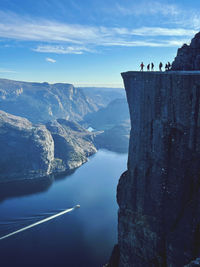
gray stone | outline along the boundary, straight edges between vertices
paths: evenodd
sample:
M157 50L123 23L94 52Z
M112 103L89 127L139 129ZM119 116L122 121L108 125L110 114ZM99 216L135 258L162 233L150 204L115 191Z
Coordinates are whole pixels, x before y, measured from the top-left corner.
M0 110L0 182L14 180L20 180L37 178L46 176L50 174L56 174L70 171L80 166L87 161L87 157L93 154L97 151L93 143L93 134L83 129L81 126L76 123L70 122L64 119L60 119L57 121L50 122L46 125L35 125L28 121L27 119L9 114Z
M80 166L87 161L87 157L88 157L97 152L97 151L93 143L93 133L91 133L82 128L79 124L63 119L59 119L56 121L50 122L46 125L47 129L51 132L54 142L55 150L55 160L56 164L55 165L54 172L68 171L72 169L76 168Z
M110 129L115 126L124 123L125 121L129 121L129 114L128 107L126 99L120 98L122 99L116 99L112 101L105 107L100 109L96 112L89 114L84 117L84 120L88 125L97 130L105 130Z
M86 115L84 119L87 126L90 126L96 130L99 130L99 132L96 132L96 135L94 139L96 147L101 148L107 149L113 151L125 153L128 151L129 138L130 130L130 123L128 105L126 99L121 98L111 101L108 106L100 109L96 112Z
M200 70L200 32L195 35L195 36L192 40L190 45L185 44L180 48L178 50L177 55L173 63L172 62L172 66L171 70Z
M50 133L44 125L34 125L24 118L19 117L0 111L0 178L1 182L5 180L5 181L18 179L26 179L26 177L33 178L45 176L50 174L53 165L54 159L54 144L53 139Z
M162 73L150 72L146 73L136 72L121 73L124 81L131 118L131 132L129 148L128 169L120 178L117 191L117 198L119 207L118 224L118 241L120 257L119 267L144 267L159 266L180 267L188 264L200 255L200 146L200 75L191 72L168 72Z
M12 114L18 116L24 117L34 123L44 123L50 120L54 120L58 118L62 118L70 120L79 121L88 113L96 111L98 108L93 101L88 98L84 94L81 89L74 88L73 84L59 83L54 84L42 83L36 83L16 81L4 79L0 79L0 102L1 110Z
M127 153L128 151L129 142L130 132L130 122L128 121L121 124L117 125L113 127L102 132L98 132L94 137L94 142L96 147L99 148L107 149L111 151L122 153Z
M200 258L198 258L196 259L190 263L184 266L185 267L199 267L200 265Z

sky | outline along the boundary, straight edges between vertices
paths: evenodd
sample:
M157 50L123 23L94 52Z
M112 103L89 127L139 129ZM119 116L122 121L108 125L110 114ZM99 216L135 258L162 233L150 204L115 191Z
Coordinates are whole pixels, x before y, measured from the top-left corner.
M200 0L97 0L0 0L0 78L4 78L25 81L47 82L51 83L60 82L71 83L77 86L95 86L124 87L120 73L133 70L139 70L140 62L144 62L145 66L153 61L157 70L160 60L164 63L173 61L179 47L186 43L190 43L191 39L200 29Z

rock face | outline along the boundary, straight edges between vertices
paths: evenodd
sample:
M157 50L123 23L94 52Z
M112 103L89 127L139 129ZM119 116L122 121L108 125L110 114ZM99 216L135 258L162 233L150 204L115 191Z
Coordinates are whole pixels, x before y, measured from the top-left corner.
M35 126L26 119L19 117L0 111L0 177L1 181L13 180L17 178L20 179L40 177L50 174L53 165L54 159L54 144L53 139L50 133L45 126L41 125Z
M118 98L124 98L125 100L125 92L123 88L115 88L97 87L80 87L80 88L87 97L88 98L92 100L98 107L98 108L102 108L107 106L110 102Z
M95 146L99 149L100 148L107 149L111 151L122 153L128 153L129 140L130 134L130 122L128 121L121 124L117 125L98 134L94 137Z
M89 126L98 130L102 130L109 129L124 122L125 121L129 121L129 114L127 102L125 98L121 98L113 100L109 103L107 107L99 109L98 111L90 114L88 114L84 117L84 121L88 123Z
M81 89L75 89L72 84L58 83L54 84L42 83L35 83L15 81L4 79L0 79L0 104L1 110L12 114L18 116L24 117L34 123L42 123L59 118L64 118L70 120L79 121L88 113L96 111L98 109L94 102L90 99L83 93Z
M85 130L77 124L63 119L51 122L46 125L33 125L31 122L24 118L19 117L0 111L0 182L12 180L19 180L37 178L46 176L52 173L59 173L66 172L78 167L82 164L87 161L87 157L95 153L96 149L92 142L93 134Z
M129 148L128 169L121 177L118 185L117 198L119 206L118 223L118 242L120 258L119 267L146 267L157 266L178 267L190 264L200 255L200 133L200 75L187 72L144 73L136 72L121 73L124 81L131 118L131 132Z
M93 143L93 134L87 131L80 126L76 123L63 119L59 119L53 122L49 122L46 126L51 133L54 141L54 148L55 163L54 172L58 172L67 171L76 168L80 166L87 161L87 157L88 157L97 152L97 151Z
M95 144L98 148L102 148L118 152L127 153L128 149L129 138L130 130L130 119L128 107L127 102L125 98L121 98L111 101L108 106L100 109L96 112L89 114L85 115L84 121L87 125L97 130L102 131L96 135L95 139Z
M172 70L200 70L200 32L195 35L195 36L192 40L190 45L184 44L180 49L179 47L177 55L172 65Z

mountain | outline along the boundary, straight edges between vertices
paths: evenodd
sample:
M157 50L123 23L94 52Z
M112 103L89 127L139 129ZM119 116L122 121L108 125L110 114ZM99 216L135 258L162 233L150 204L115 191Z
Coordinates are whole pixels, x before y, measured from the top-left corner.
M97 151L93 143L93 134L89 132L83 128L78 124L74 122L68 121L64 119L58 119L55 121L53 121L46 124L47 129L49 130L53 138L54 142L54 155L56 163L54 168L54 172L59 172L69 170L76 168L80 166L87 161L87 157L88 157L97 152Z
M94 142L95 146L99 149L102 148L107 149L111 151L122 153L127 153L129 144L130 128L130 124L129 120L127 121L122 122L124 123L118 124L110 128L105 130L99 134L96 134L94 137Z
M54 84L42 83L36 83L16 81L4 79L0 79L0 109L4 111L12 114L18 116L24 117L34 123L42 122L42 123L59 118L63 118L74 121L80 121L88 113L98 110L98 106L88 97L86 97L82 90L74 88L72 84L58 83Z
M1 168L0 177L0 181L14 180L17 178L21 179L25 179L27 177L31 178L45 176L50 174L53 165L54 159L54 144L53 139L50 133L44 125L33 125L31 122L24 118L19 117L0 111L0 170Z
M101 88L75 88L72 84L60 83L50 84L46 82L42 83L16 81L5 79L0 79L0 109L8 113L18 116L24 117L34 123L42 123L59 118L63 118L72 121L81 121L86 114L97 111L100 107L104 107L112 100L116 98L121 97L125 94L123 89Z
M189 45L185 44L182 47L178 49L177 55L175 58L175 59L172 64L172 68L170 68L174 71L181 70L188 71L199 71L200 69L200 32L196 34Z
M11 179L10 180L40 177L54 173L60 173L68 171L77 167L88 160L86 158L97 151L94 145L96 136L100 133L90 133L80 126L76 121L82 121L83 125L85 124L84 118L89 113L95 113L100 107L105 106L113 99L124 94L124 90L120 89L102 88L74 88L72 84L55 83L57 84L22 82L4 79L0 79L0 109L1 122L0 129L1 151L5 153L1 157L0 162L1 172L0 177L1 181ZM99 143L103 140L109 139L109 132L101 136Z
M94 129L101 130L109 129L116 125L123 123L125 121L129 120L129 113L128 106L127 102L125 98L119 98L121 99L116 99L112 101L104 108L99 109L97 112L94 112L90 114L87 114L84 118L84 122L85 122Z
M98 107L98 109L101 108L106 107L109 103L115 99L120 98L124 98L125 100L125 92L124 88L116 88L98 87L80 87L80 88L86 96L94 102Z
M80 126L73 122L69 122L65 119L49 122L46 126L44 125L33 124L29 121L27 119L9 114L3 111L0 111L0 181L19 180L37 178L47 176L51 174L57 174L70 171L71 170L78 167L87 161L87 157L95 153L96 149L92 142L93 134L87 131Z
M104 148L113 151L125 153L128 151L129 138L130 128L130 122L129 115L128 106L127 102L125 98L119 98L121 99L116 99L112 101L105 107L100 109L96 112L94 112L85 116L83 121L86 125L91 127L100 132L97 133L94 138L95 144L97 148Z

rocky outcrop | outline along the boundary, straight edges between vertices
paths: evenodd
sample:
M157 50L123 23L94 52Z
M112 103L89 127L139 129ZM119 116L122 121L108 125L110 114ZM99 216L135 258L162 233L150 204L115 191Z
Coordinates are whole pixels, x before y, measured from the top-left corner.
M13 180L17 178L20 179L24 179L27 177L32 178L45 176L50 174L53 165L54 159L54 144L53 139L50 133L45 126L41 125L34 125L24 118L19 117L0 111L0 178L1 182L4 181Z
M196 259L187 265L183 266L186 267L199 267L200 265L200 258L198 258Z
M189 264L200 256L200 137L199 133L200 127L200 75L188 72L143 73L139 72L128 72L122 74L124 81L131 118L131 132L129 148L128 169L121 177L118 185L117 198L119 207L118 224L119 267L149 267L153 266L168 267L179 267Z
M173 63L172 64L172 70L200 70L200 32L195 35L195 36L192 40L190 45L185 44L180 48L178 50L177 55Z
M68 171L72 169L76 168L80 166L87 161L87 157L88 157L97 152L97 151L93 143L93 134L84 129L76 123L62 119L57 120L46 124L47 129L51 132L54 142L54 151L55 161L54 172L59 172Z
M82 164L87 161L87 157L95 153L96 149L92 142L93 134L85 130L77 124L63 119L51 122L46 125L35 125L26 119L9 114L0 110L0 182L12 180L19 180L43 177L53 173L60 173L67 172L78 167Z

